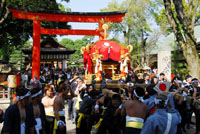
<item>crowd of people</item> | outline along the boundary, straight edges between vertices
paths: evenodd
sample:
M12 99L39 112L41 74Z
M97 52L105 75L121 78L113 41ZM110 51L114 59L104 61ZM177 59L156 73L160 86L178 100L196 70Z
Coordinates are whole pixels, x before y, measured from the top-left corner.
M41 73L39 80L36 74L30 81L25 71L22 77L22 84L16 88L17 97L7 109L2 118L3 122L4 122L2 132L4 134L66 134L67 130L65 106L67 102L68 114L67 120L71 120L76 126L76 134L89 134L93 131L98 134L177 134L181 134L191 128L191 124L196 124L196 134L200 133L200 91L199 80L188 75L183 82L178 77L174 77L169 88L169 92L161 93L155 90L155 86L159 83L167 81L164 73L151 77L151 75L147 73L142 74L129 73L126 80L113 81L109 79L104 78L101 83L103 86L99 89L94 86L96 82L94 78L90 84L82 76L83 72L81 73L75 69L76 70L58 71L49 71L44 69ZM112 90L105 87L110 83L123 84L127 85L126 88L116 88ZM193 112L195 115L196 122L191 121ZM134 86L138 83L146 86Z

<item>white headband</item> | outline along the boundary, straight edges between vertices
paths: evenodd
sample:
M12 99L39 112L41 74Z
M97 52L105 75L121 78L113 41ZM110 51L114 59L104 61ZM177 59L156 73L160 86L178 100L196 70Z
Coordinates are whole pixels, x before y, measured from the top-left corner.
M135 96L142 102L144 101L143 98L143 97L138 96L135 90L133 91Z
M24 99L26 97L30 96L31 94L31 92L29 91L23 96L17 96L17 101Z
M32 95L32 99L33 98L41 94L42 94L42 90L40 90L40 91Z
M174 82L178 83L182 83L182 81L180 80L174 80Z
M190 83L198 83L200 81L196 80L194 80Z

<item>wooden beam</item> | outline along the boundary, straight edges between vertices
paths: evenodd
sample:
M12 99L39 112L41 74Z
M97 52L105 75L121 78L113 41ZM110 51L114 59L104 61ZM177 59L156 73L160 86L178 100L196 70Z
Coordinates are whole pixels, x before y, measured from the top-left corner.
M100 35L100 31L96 29L97 30L86 30L72 29L74 30L70 29L46 29L43 27L41 27L40 30L41 34L45 34L56 35L95 35L99 36Z
M122 22L124 15L125 17L125 12L124 14L102 15L84 15L66 14L61 14L43 13L38 13L23 11L13 9L9 9L10 13L11 11L14 18L23 19L33 20L44 21L48 21L65 22L82 22L95 23L100 22L102 19L106 22Z

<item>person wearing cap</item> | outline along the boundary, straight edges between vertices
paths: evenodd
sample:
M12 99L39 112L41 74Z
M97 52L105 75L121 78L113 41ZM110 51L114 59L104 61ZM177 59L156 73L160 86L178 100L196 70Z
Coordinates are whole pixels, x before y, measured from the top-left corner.
M147 118L142 129L141 134L177 134L177 127L180 122L181 124L181 118L178 112L170 112L170 113L166 111L166 110L168 103L168 97L162 94L159 94L155 99L156 110L155 111L152 115Z
M29 104L30 100L30 96L31 94L29 90L21 86L20 86L16 88L17 98L17 102L14 104L10 105L7 109L5 113L4 120L4 124L2 130L2 134L30 134L34 134L34 127L36 124L36 122L34 118L33 111Z
M34 116L35 119L37 124L35 126L35 134L45 134L45 113L44 106L41 102L42 94L42 90L39 88L35 88L31 90L32 104L29 104L33 106L33 110Z
M143 103L143 97L145 94L144 88L138 87L133 90L132 99L134 100L129 100L125 103L123 108L121 112L122 117L123 121L125 118L126 122L125 124L126 124L124 132L124 134L132 134L130 133L136 134L140 134L141 130L142 129L145 117L146 117L147 105Z
M70 85L67 84L63 81L62 80L59 84L58 91L58 95L56 97L54 101L54 105L53 106L55 119L54 122L54 127L53 134L65 134L67 133L66 129L65 114L65 109L64 111L65 105L65 101L68 97L68 93L69 93L71 89Z
M193 96L194 100L194 105L196 102L196 106L199 105L200 105L200 87L198 85L198 79L197 78L193 78L191 82L192 85L194 90ZM198 107L193 106L192 108L195 114L196 124L196 134L199 134L200 130L199 125L200 127L200 109L196 108Z

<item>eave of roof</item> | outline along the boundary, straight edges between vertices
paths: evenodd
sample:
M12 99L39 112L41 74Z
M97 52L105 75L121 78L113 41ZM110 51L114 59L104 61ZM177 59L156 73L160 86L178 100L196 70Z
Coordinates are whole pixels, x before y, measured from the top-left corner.
M62 49L56 48L42 48L40 49L41 53L53 53L51 54L55 53L58 54L56 53L61 53L64 54L62 53L71 54L75 53L76 50L70 50L67 48ZM24 49L21 51L25 54L32 54L32 48L28 49Z

